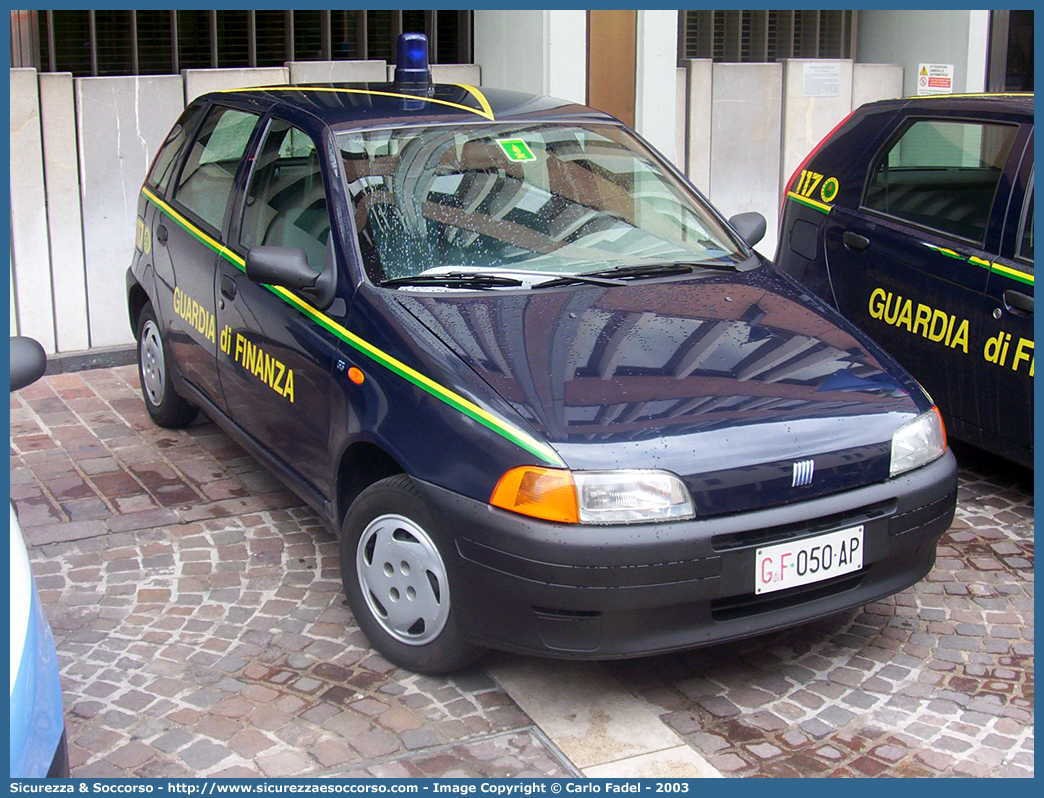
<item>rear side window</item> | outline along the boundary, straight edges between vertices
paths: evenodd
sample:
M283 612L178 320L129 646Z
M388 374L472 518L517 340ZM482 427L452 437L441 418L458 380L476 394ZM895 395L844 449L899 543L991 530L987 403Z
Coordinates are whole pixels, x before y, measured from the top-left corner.
M226 205L232 190L235 174L258 118L256 114L229 108L214 107L210 110L188 154L174 197L175 201L217 230L221 229Z
M896 141L880 155L873 166L863 205L868 209L980 244L984 242L990 212L998 183L1017 131L1017 126L957 121L919 120L909 126Z
M149 186L158 190L162 193L166 193L177 157L183 148L188 135L193 129L201 111L201 106L195 105L188 108L168 135L155 158L146 182Z

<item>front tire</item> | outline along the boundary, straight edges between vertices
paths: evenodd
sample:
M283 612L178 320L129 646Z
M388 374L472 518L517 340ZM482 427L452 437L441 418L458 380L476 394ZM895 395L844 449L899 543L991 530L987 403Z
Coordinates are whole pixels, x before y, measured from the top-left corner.
M439 538L419 492L409 476L397 475L380 481L364 490L352 505L345 518L340 541L341 578L356 622L377 651L392 663L419 673L438 674L457 670L478 658L482 651L466 643L457 623L450 574L440 551Z
M170 378L170 358L151 303L146 303L139 316L137 332L138 365L143 399L150 416L157 425L167 428L179 428L187 426L196 418L199 409L189 403L175 391Z

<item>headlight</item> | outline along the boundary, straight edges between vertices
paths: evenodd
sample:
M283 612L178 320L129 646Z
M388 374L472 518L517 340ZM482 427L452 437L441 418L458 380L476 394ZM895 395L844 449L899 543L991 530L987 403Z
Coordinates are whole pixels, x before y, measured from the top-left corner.
M891 449L890 476L895 476L925 464L941 456L946 451L946 440L944 426L937 407L933 407L930 411L904 424L893 435Z
M688 518L695 514L691 497L681 480L672 473L652 470L590 471L572 471L531 467L518 467L506 473L493 491L490 502L494 506L543 519L568 523L613 524Z

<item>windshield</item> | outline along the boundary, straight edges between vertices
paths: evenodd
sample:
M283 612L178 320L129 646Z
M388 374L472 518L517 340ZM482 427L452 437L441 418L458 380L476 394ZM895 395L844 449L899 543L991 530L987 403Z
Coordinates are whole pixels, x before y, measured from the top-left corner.
M748 255L685 187L660 168L649 152L623 128L611 125L582 126L551 123L528 123L348 131L337 134L353 205L361 250L369 277L376 283L449 273L509 274L527 287L550 278L616 268L671 263L724 265L745 259Z

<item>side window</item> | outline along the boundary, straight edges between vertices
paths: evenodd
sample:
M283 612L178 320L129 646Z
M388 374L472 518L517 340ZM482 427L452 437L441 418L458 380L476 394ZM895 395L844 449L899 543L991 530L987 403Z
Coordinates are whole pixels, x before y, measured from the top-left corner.
M160 148L154 160L146 182L151 187L157 189L162 193L166 193L176 161L177 155L182 151L189 132L193 129L201 111L201 105L193 105L188 108L179 119Z
M241 159L258 118L256 114L229 108L214 107L210 110L190 150L174 195L174 200L217 230L221 229L225 209L232 190L234 178Z
M322 271L330 224L326 195L316 146L310 137L299 129L279 120L274 120L269 128L248 184L240 238L241 245L247 248L263 245L294 247L304 250L311 269L317 272Z
M913 123L874 163L863 204L865 208L982 244L984 240L996 189L1018 128L1010 125L934 120L921 120Z

